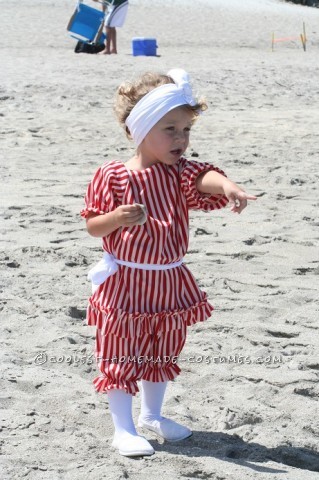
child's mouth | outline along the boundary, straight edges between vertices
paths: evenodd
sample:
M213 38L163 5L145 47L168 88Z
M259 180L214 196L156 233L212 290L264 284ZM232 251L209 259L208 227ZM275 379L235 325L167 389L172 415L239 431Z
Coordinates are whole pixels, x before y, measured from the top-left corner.
M176 150L171 150L171 153L174 155L178 155L179 157L182 153L182 149L174 149Z

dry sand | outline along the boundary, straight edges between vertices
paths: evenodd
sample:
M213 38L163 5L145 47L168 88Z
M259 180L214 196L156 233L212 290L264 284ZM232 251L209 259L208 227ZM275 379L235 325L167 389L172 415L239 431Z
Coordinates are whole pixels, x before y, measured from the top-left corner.
M60 480L132 479L307 480L319 478L318 369L318 193L318 98L319 10L270 0L196 2L196 9L181 2L132 2L125 27L118 32L119 54L111 57L72 53L76 43L64 31L76 3L70 0L0 0L1 18L1 232L2 334L1 357L2 452L0 479ZM193 212L191 216L189 252L185 260L217 309L208 321L191 329L181 362L183 373L169 388L163 413L193 428L193 437L178 444L164 443L154 435L147 435L157 452L153 457L135 460L125 458L110 450L112 431L106 396L95 394L91 381L97 373L92 358L95 330L87 326L84 317L90 286L85 277L89 266L101 258L100 240L89 237L79 216L87 183L98 166L109 159L127 160L133 149L114 120L111 107L117 83L148 69L163 71L178 66L190 71L197 90L208 98L209 109L194 128L188 157L211 162L224 169L230 177L259 198L239 217L226 210L213 213ZM132 57L130 40L135 36L156 37L159 57ZM299 36L305 20L308 36L306 54L298 41L277 44L273 53L270 48L272 30L279 36ZM134 416L138 415L139 397L134 402Z

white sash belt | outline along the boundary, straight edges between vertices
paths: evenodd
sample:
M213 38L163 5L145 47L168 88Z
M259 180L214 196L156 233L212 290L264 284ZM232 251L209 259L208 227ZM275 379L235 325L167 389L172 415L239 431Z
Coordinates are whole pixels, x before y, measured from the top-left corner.
M183 263L183 259L177 262L169 264L144 264L125 261L116 259L113 255L105 252L102 259L88 272L88 278L92 283L92 292L94 293L101 284L104 283L107 278L115 273L118 269L118 265L123 265L128 267L141 269L148 270L165 270L175 268L179 266Z

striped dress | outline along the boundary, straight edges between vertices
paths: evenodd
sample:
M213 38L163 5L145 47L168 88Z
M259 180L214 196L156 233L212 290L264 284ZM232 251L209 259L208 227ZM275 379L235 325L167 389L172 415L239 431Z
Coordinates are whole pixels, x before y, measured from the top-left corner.
M107 279L90 298L87 313L88 324L96 326L96 358L101 374L93 382L98 392L106 392L111 389L122 389L133 395L138 391L137 381L141 379L157 382L172 380L181 372L176 360L185 343L187 326L207 319L214 308L208 301L206 293L200 290L191 272L184 264L178 267L166 270L145 270L119 265L118 271ZM198 192L195 182L199 173L210 170L222 171L208 163L201 163L181 158L173 167L158 163L141 171L127 169L124 163L112 161L99 168L88 187L85 200L86 208L80 213L85 219L89 212L103 214L112 211L121 205L137 203L145 205L147 212L147 222L141 226L122 227L102 239L104 251L113 254L115 258L135 263L168 264L176 262L183 258L187 251L189 239L189 209L200 209L206 211L222 208L227 204L227 198L222 195L209 196Z

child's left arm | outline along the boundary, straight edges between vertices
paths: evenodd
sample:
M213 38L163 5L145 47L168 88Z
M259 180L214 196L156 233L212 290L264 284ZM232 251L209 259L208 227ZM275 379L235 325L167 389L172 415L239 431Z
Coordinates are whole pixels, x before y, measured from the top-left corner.
M258 197L248 194L236 184L221 174L215 171L207 171L198 175L196 182L196 187L199 192L214 195L222 194L226 196L230 203L231 211L235 213L241 213L242 211L247 205L247 200L256 200Z

